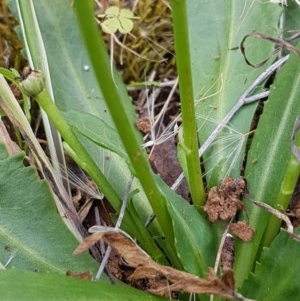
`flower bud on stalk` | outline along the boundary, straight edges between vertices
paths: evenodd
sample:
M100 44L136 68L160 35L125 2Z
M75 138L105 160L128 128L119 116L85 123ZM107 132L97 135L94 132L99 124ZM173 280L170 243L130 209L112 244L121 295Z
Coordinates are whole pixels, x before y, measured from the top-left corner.
M45 86L45 80L43 75L41 71L39 70L32 70L31 68L25 67L22 76L22 80L20 84L20 87L23 93L24 93L28 96L33 98L37 96L44 90Z

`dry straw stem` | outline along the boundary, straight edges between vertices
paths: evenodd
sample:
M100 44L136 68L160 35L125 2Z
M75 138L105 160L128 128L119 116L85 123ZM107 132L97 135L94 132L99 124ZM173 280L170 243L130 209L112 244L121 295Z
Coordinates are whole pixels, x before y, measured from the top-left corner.
M160 93L160 88L155 89L147 100L147 106L150 125L150 131L149 135L145 135L144 139L149 140L143 144L144 148L148 147L152 147L150 152L149 157L151 157L151 152L153 151L154 147L158 145L163 143L177 134L179 127L176 131L176 125L180 118L180 114L175 117L166 127L162 124L169 105L176 91L178 83L178 77L174 82L173 86L160 111L156 116L155 113L155 106L156 106L155 102Z
M257 206L261 208L267 212L275 216L285 222L287 227L287 232L291 234L293 234L294 230L293 226L290 220L287 215L283 213L269 205L263 202L252 200L251 198L247 198Z

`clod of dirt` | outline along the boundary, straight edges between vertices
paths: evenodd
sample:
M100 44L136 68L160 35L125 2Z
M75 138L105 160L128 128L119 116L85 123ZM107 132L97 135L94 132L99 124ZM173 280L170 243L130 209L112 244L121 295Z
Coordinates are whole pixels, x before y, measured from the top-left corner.
M237 237L243 241L247 242L251 240L255 231L255 230L244 221L238 221L237 223L233 223L230 225L230 229L232 234Z
M136 122L136 127L137 125L138 130L145 134L150 133L151 129L150 118L147 116L139 118Z
M221 188L213 187L211 188L208 194L208 198L206 204L203 209L208 215L209 221L213 222L217 220L226 220L231 218L235 216L238 210L245 207L243 203L240 200L241 195L243 194L246 186L245 180L241 177L237 179L229 178L224 179L220 187Z

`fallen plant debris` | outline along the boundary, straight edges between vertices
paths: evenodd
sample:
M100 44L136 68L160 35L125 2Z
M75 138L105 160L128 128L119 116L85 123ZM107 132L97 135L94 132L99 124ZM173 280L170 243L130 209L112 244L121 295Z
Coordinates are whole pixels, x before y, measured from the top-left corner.
M269 205L263 202L251 200L253 203L267 212L275 216L285 222L287 227L287 232L292 234L293 232L294 231L293 226L288 216L285 214L276 209Z
M91 280L92 278L92 276L90 272L88 271L80 273L75 273L71 271L67 271L66 274L66 276L79 279L87 280Z
M179 292L183 292L199 294L213 294L228 299L247 300L235 292L235 281L232 269L224 269L222 276L219 279L212 270L209 271L207 279L202 279L196 276L167 266L163 266L153 261L148 254L141 249L128 234L119 229L97 226L95 226L89 229L93 234L88 237L78 246L72 255L76 255L88 249L101 239L108 245L118 252L121 257L123 262L128 268L132 268L133 272L128 277L129 283L139 280L145 279L145 281L155 279L159 281L156 283L162 285L147 290L151 293L169 297L170 293Z
M217 220L227 220L235 216L238 210L242 208L245 209L245 205L241 202L240 197L244 192L246 185L245 180L241 177L237 179L227 178L222 181L220 188L212 187L209 192L206 204L203 209L208 215L209 221L214 222Z

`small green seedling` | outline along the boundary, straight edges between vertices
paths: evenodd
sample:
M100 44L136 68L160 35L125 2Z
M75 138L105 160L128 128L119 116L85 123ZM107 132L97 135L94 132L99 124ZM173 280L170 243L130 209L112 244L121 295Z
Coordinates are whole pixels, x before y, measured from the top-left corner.
M117 32L118 31L123 34L127 34L128 33L132 30L133 26L133 19L136 19L133 14L129 9L121 9L116 6L112 6L108 8L107 8L104 14L101 14L97 16L100 18L104 18L104 20L101 24L103 31L109 34L113 34Z

